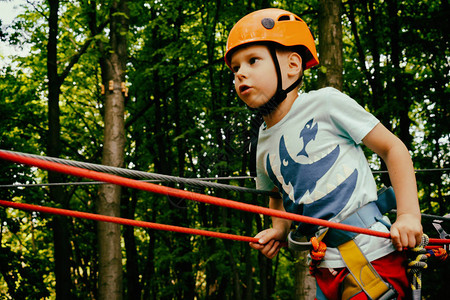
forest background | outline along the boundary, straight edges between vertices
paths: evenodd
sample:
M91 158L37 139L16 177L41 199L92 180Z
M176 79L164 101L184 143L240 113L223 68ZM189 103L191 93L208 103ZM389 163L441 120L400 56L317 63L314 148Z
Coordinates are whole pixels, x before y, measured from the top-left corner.
M28 49L25 55L12 54L9 58L3 57L0 72L0 148L4 149L190 178L250 176L251 157L247 150L258 120L239 100L233 90L233 76L222 62L227 34L235 22L246 14L259 8L278 7L294 12L306 21L315 35L323 59L326 50L336 46L324 38L327 32L339 40L342 70L334 70L335 64L322 61L320 66L306 72L303 90L308 91L329 84L341 89L373 113L409 147L416 168L420 203L423 213L443 216L449 212L449 47L449 1L348 0L342 1L220 1L150 1L28 0L21 14L8 27L1 26L0 39L18 50ZM300 274L305 272L305 257L285 249L273 260L267 260L245 243L194 236L0 208L0 299L304 299L313 291ZM253 236L271 223L269 217L108 185L83 185L43 186L38 184L80 182L78 179L0 160L0 199L124 217L134 219ZM423 297L434 300L448 294L446 283L450 282L449 262L430 262L423 275ZM171 184L172 186L266 207L268 199L259 195ZM379 187L389 184L384 167L376 156L366 151ZM318 21L337 16L343 36ZM253 188L254 180L247 178L219 182ZM430 237L437 237L429 219L423 218L423 226Z

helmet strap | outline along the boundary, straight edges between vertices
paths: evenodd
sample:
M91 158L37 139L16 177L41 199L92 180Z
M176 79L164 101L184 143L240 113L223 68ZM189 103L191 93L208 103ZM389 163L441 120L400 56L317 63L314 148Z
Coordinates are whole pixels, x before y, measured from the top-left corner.
M291 86L290 86L285 90L282 89L282 77L280 65L276 53L276 47L268 44L269 51L271 55L274 62L277 76L277 89L273 97L267 102L261 106L256 109L262 116L266 116L273 112L286 98L288 93L292 91L295 87L299 85L302 79L301 75Z

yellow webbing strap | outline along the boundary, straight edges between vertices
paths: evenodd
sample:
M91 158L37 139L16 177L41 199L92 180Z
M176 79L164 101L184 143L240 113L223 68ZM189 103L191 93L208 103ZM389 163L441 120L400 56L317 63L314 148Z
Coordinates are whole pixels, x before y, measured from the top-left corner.
M343 300L349 299L358 293L362 290L372 299L377 299L388 291L389 287L382 279L367 259L353 240L351 240L337 247L350 273L344 281L344 288L342 296Z

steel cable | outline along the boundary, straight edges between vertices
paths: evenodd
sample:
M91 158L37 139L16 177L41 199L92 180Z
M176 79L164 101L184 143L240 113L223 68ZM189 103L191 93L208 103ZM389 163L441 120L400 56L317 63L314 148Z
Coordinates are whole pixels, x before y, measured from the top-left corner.
M128 169L83 162L51 157L19 152L4 150L0 150L3 152L48 161L70 166L76 167L99 172L135 178L156 180L158 182L167 182L197 186L221 189L238 192L258 194L270 196L279 196L278 194L271 191L267 191L254 189L206 181L206 179L185 178L148 172L133 170ZM219 181L221 178L217 178Z

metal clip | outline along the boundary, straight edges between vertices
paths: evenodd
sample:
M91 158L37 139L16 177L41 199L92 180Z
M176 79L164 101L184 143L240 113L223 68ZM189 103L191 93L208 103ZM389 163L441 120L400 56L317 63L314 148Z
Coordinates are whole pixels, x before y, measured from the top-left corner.
M433 220L432 224L437 231L441 239L450 239L450 234L446 233L444 229L441 224L442 222L443 224L443 220ZM448 244L447 244L442 247L447 251L447 254L450 250L450 245ZM448 214L443 217L445 218L450 218L450 214Z
M312 246L312 245L310 241L301 241L301 237L295 235L294 232L291 231L288 236L288 245L289 249L297 251L300 251L311 250Z

